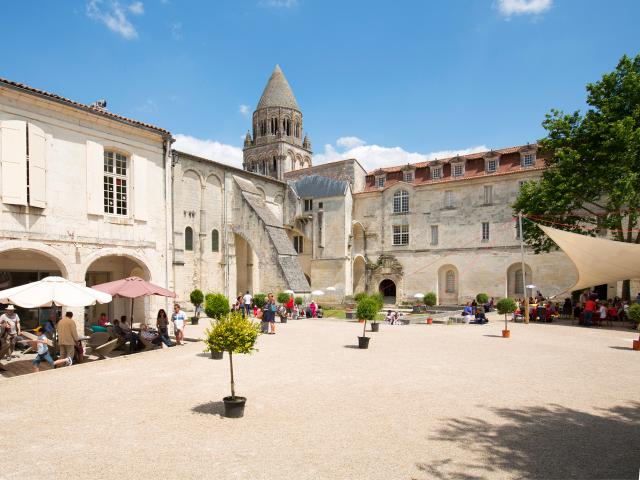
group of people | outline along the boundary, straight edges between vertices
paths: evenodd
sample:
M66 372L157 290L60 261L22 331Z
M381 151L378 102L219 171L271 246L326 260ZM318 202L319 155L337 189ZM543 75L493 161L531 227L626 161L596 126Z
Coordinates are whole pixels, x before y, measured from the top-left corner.
M404 315L401 313L397 311L393 312L389 309L385 317L385 322L392 325L401 324L402 324L402 320L404 319Z
M476 324L481 324L488 323L485 313L490 312L493 308L493 304L494 300L493 297L485 304L479 304L475 299L471 302L467 302L463 309L462 314L465 320L465 323Z

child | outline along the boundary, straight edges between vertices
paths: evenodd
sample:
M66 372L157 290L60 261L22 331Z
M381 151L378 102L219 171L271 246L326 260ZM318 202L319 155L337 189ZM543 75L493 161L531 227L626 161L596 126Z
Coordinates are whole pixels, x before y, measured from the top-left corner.
M38 326L34 331L37 335L37 339L33 341L37 352L37 354L33 361L33 372L39 372L39 366L42 361L46 361L52 368L56 368L54 362L48 350L48 346L47 344L48 340L42 328L43 327Z

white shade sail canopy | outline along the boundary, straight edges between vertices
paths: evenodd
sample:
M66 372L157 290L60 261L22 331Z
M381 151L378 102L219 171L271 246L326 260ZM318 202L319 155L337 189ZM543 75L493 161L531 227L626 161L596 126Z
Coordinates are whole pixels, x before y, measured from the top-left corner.
M108 303L112 301L112 296L94 289L83 286L58 276L50 276L41 280L27 284L0 291L0 303L17 305L24 308L49 307L53 305L67 307L81 307L93 305L97 303Z
M615 241L602 238L596 238L556 229L542 225L538 225L564 252L573 262L578 272L578 277L575 284L566 289L566 291L580 290L593 286L630 279L640 278L640 245L636 244Z

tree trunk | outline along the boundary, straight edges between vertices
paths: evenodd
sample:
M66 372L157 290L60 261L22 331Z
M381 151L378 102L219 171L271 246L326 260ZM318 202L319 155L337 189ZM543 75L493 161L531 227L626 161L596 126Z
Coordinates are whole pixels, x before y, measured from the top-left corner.
M367 321L365 318L364 322L363 337L366 337L366 329Z
M507 319L507 314L505 314L505 330L508 330Z
M630 284L630 280L624 280L622 286L622 300L629 302L631 299Z
M229 351L230 368L231 378L231 395L232 399L235 398L235 394L234 375L233 368L232 353L233 352Z

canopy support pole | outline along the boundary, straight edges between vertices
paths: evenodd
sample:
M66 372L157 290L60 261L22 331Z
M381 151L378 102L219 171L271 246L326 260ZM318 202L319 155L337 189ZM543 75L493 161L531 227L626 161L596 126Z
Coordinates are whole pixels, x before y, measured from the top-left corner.
M526 270L524 252L524 235L522 221L522 213L519 213L518 215L520 243L521 257L522 270L522 274L523 290L525 298L524 305L525 303L524 323L529 324L529 298L526 286Z

